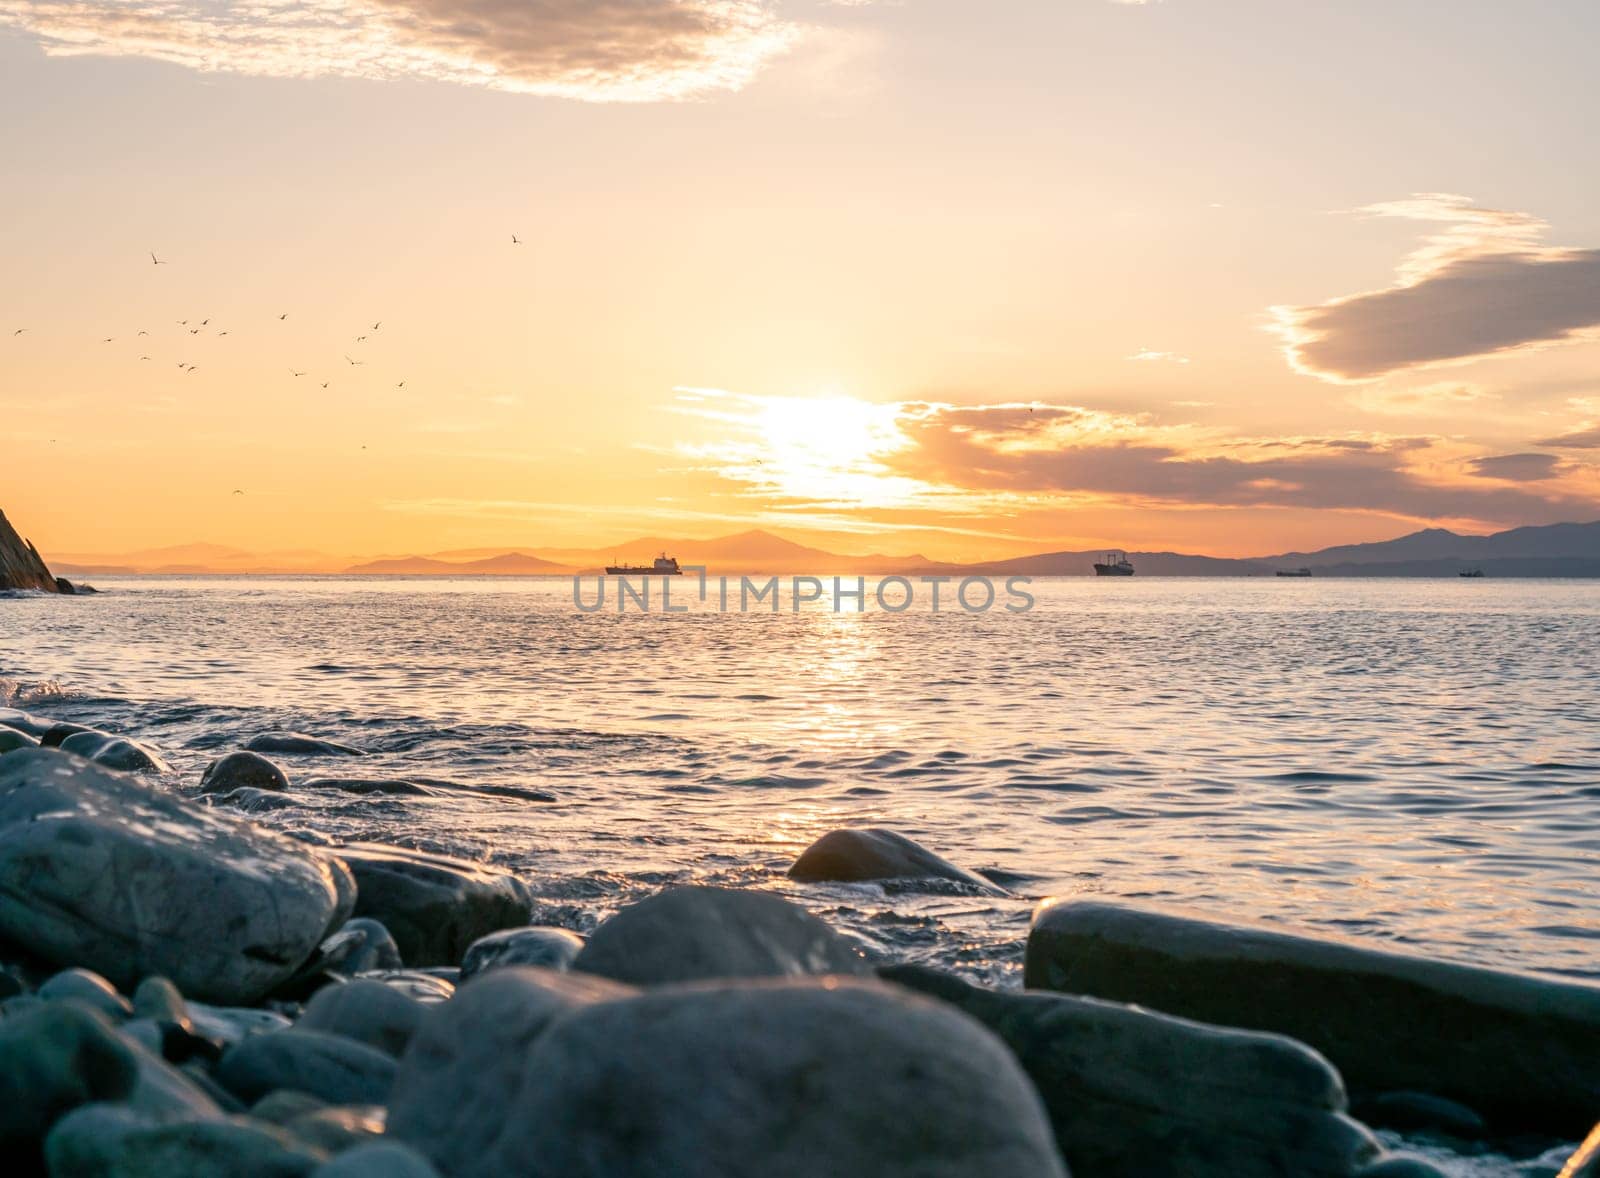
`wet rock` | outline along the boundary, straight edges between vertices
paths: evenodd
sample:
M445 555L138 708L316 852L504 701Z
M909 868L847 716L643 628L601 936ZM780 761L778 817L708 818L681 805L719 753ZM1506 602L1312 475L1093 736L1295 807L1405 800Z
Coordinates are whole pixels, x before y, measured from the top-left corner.
M398 945L390 932L380 921L365 917L356 917L347 922L340 931L360 936L359 944L344 960L344 966L350 973L360 973L378 970L399 970L404 964Z
M1359 1171L1357 1178L1450 1178L1446 1173L1425 1159L1411 1155L1396 1154L1385 1158Z
M572 968L640 986L713 979L797 976L811 974L864 974L869 968L862 951L823 922L797 906L769 893L698 886L672 888L621 910L594 931Z
M7 728L27 734L37 740L57 726L56 722L50 719L34 715L25 711L7 707L0 709L0 728Z
M217 813L56 750L41 749L8 754L0 763L0 934L48 960L93 968L118 986L131 986L152 972L169 977L187 994L224 1004L256 1001L289 976L348 913L355 885L341 863L315 848L225 814Z
M582 938L565 929L542 926L532 926L527 928L505 929L478 939L468 948L461 961L460 978L464 981L488 969L511 965L535 966L560 971L569 969L585 945Z
M524 1066L497 1097L466 1110L461 1132L415 1141L392 1110L390 1132L429 1153L440 1170L456 1178L509 1174L536 1157L542 1172L567 1175L650 1175L654 1178L732 1178L738 1176L872 1175L876 1178L968 1178L972 1175L1005 1175L1009 1178L1061 1178L1065 1175L1038 1097L1005 1046L974 1021L941 1005L872 981L837 978L662 988L636 997L581 1006L555 1021L528 1049ZM510 971L506 969L463 989L462 1001Z
M438 1173L422 1155L410 1148L392 1141L364 1145L359 1145L340 1154L313 1172L312 1178L439 1178Z
M436 796L437 791L421 783L405 779L365 779L334 777L317 777L302 782L302 788L309 790L327 790L359 795L382 795L427 797Z
M527 924L532 908L532 896L522 882L509 874L481 864L394 847L356 843L338 851L358 882L357 915L377 919L390 931L408 966L454 965L474 940L497 929Z
M1386 1128L1409 1133L1422 1132L1437 1133L1468 1140L1478 1140L1487 1136L1488 1130L1482 1118L1471 1109L1454 1101L1426 1093L1414 1092L1389 1092L1364 1096L1352 1102L1352 1113L1362 1122L1380 1128Z
M456 972L444 970L401 970L369 971L355 975L354 980L374 981L396 990L419 1002L428 1005L449 1000L455 994L456 985L442 974Z
M207 804L230 808L246 814L257 814L292 808L301 804L285 792L247 787L242 787L222 793L203 794L201 800Z
M252 1119L285 1126L296 1118L331 1107L328 1102L304 1092L292 1089L281 1089L268 1094L250 1107L249 1114Z
M289 789L289 781L285 772L271 760L254 752L237 751L211 762L203 772L199 788L205 793L223 794L242 788L264 791L283 791Z
M246 742L244 750L259 753L274 753L284 755L339 756L361 757L366 755L365 751L351 746L298 733L261 733Z
M1378 1143L1364 1127L1343 1115L1345 1097L1339 1076L1325 1060L1303 1045L1280 1036L1216 1027L1098 1000L1046 993L1014 994L981 989L955 977L918 966L895 966L879 971L886 979L947 1001L993 1030L1011 1049L1041 1095L1071 1172L1079 1178L1141 1178L1153 1174L1181 1174L1188 1178L1347 1178L1381 1152Z
M185 1026L191 1026L186 1004L180 991L168 978L151 975L140 982L133 995L132 1010L136 1016L161 1022L170 1022Z
M449 1143L450 1154L486 1149L502 1125L510 1097L520 1084L530 1045L564 1014L590 1003L630 997L636 993L632 988L598 978L522 967L508 967L490 972L462 989L452 1000L429 1010L402 1059L389 1102L389 1134L413 1144L432 1158L442 1157L429 1143Z
M97 732L85 731L67 736L60 744L61 750L84 758L109 769L135 773L169 773L172 769L154 750L136 741Z
M80 1106L59 1119L50 1130L44 1142L43 1151L51 1175L78 1178L111 1174L123 1142L130 1134L152 1127L149 1122L123 1103L97 1102Z
M1005 894L1003 890L984 878L957 866L905 836L886 829L845 829L830 832L810 845L789 869L787 876L801 882L860 882L942 880L958 883L987 894Z
M398 988L368 979L357 979L344 984L325 987L314 995L296 1025L299 1029L320 1031L343 1036L397 1057L402 1054L427 1011L427 1007Z
M32 543L18 534L4 514L0 511L0 590L23 590L53 593L58 592L56 580Z
M252 1102L278 1089L297 1089L333 1104L385 1104L395 1076L396 1063L392 1056L342 1036L294 1028L247 1038L224 1054L215 1072L219 1082L243 1101Z
M119 1039L106 1020L74 1003L44 1003L0 1021L0 1157L18 1164L37 1163L42 1141L54 1122L73 1108L93 1101L122 1099L132 1092L138 1080L138 1065L132 1048Z
M40 998L48 1000L73 1000L92 1008L114 1021L120 1021L133 1014L133 1008L111 983L99 974L80 968L72 968L55 973L39 987L37 993Z
M134 1056L138 1071L135 1086L124 1100L129 1108L150 1123L220 1119L223 1115L223 1110L209 1092L190 1075L173 1067L164 1060L141 1047L135 1047Z
M8 727L0 726L0 755L21 749L39 747L39 740L25 733Z
M93 728L67 722L58 722L50 725L39 737L41 747L59 747L63 741L74 734L96 732Z
M109 1154L88 1146L79 1124L63 1125L62 1132L50 1135L49 1150L53 1172L79 1178L303 1178L328 1158L326 1152L298 1141L282 1129L235 1116L229 1119L142 1127L125 1124L114 1135ZM95 1127L105 1131L111 1129L104 1119Z
M187 1004L192 1025L196 1033L230 1047L253 1035L274 1032L288 1028L292 1025L291 1020L275 1011L244 1007L218 1007L195 1002Z
M284 1127L296 1138L331 1154L336 1154L353 1147L370 1142L384 1134L385 1110L380 1106L340 1106L321 1109L291 1119Z
M1410 1090L1430 1092L1478 1110L1495 1130L1541 1132L1570 1139L1588 1128L1600 1103L1600 988L1439 962L1347 944L1103 903L1058 902L1037 913L1027 948L1026 985L1134 1003L1212 1023L1279 1032L1307 1043L1329 1057L1353 1090L1371 1092Z

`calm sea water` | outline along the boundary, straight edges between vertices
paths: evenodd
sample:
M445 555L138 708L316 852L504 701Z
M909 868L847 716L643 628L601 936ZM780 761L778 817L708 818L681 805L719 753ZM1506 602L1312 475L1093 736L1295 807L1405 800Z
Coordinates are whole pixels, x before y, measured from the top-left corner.
M1545 581L1056 580L1035 582L1032 613L785 613L579 614L567 579L460 580L130 578L106 581L98 598L0 600L0 673L20 707L136 734L173 762L175 787L193 787L206 761L262 731L293 728L371 750L361 761L282 758L291 775L413 776L447 784L436 798L400 798L303 791L260 819L316 839L392 841L505 864L523 874L543 896L544 919L586 929L629 898L684 880L776 887L883 950L1014 983L1031 906L1045 896L1126 897L1391 944L1463 961L1595 978L1600 966L1600 583ZM837 826L887 825L1008 886L1016 899L788 884L783 871L808 841ZM484 785L546 791L554 802L480 792Z

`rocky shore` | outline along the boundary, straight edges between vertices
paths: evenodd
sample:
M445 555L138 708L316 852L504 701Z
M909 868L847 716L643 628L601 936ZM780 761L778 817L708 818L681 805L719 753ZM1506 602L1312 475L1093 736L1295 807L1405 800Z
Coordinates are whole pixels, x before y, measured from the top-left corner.
M1524 1178L1600 1177L1600 1132L1572 1151L1600 1115L1600 988L1456 965L1138 907L1067 900L1040 905L1027 946L1025 991L990 990L921 966L876 959L820 918L770 893L685 885L623 908L587 935L530 924L535 902L522 879L482 864L375 843L323 847L267 829L242 814L300 788L273 756L359 757L362 750L295 734L267 734L215 759L190 795L151 779L166 768L160 751L130 739L17 711L0 711L0 1150L15 1174L182 1178L473 1178L492 1175L721 1178L807 1176L1076 1178L1425 1178L1443 1171L1390 1145L1399 1139L1441 1142L1457 1154L1512 1153ZM889 830L845 830L821 838L790 869L797 883L922 880L992 892L997 886Z

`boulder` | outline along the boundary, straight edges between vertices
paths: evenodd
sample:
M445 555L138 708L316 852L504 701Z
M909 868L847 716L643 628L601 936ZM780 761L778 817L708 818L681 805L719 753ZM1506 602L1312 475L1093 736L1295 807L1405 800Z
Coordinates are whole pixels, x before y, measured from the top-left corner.
M99 732L87 731L74 733L64 738L59 745L62 751L72 753L110 769L139 773L169 773L172 769L154 750L136 741Z
M462 958L460 980L464 981L488 969L511 965L535 966L560 971L569 969L584 946L583 938L569 931L558 927L532 926L525 928L505 929L480 938L469 947Z
M1427 1159L1413 1155L1393 1154L1359 1171L1357 1178L1451 1178L1446 1173Z
M20 749L34 748L39 746L39 740L21 731L8 727L0 726L0 756Z
M180 991L169 979L158 976L150 976L141 981L134 992L132 1003L133 1012L136 1016L163 1022L169 1022L192 1028L186 1004Z
M392 1141L386 1141L365 1145L360 1145L341 1153L314 1171L311 1178L439 1178L438 1173L424 1157L413 1149Z
M380 921L358 916L347 922L340 931L360 936L359 943L345 960L346 966L353 974L376 970L397 970L403 967L404 961L394 937Z
M1004 890L984 878L957 866L905 836L886 829L839 829L824 835L809 846L789 869L788 877L801 882L878 882L945 881L987 894L1004 894Z
M343 756L358 757L366 755L365 751L351 746L294 732L281 733L264 733L251 738L244 746L245 750L258 753L274 753L282 755L332 756Z
M595 930L573 964L574 969L639 986L713 979L868 973L870 969L861 950L810 913L770 893L699 886L675 887L620 910Z
M1488 1127L1475 1111L1456 1102L1426 1093L1414 1092L1367 1093L1352 1104L1352 1114L1365 1124L1406 1133L1442 1134L1465 1140L1481 1140L1488 1136Z
M557 1019L536 1039L499 1093L463 1109L460 1131L417 1139L392 1109L390 1133L419 1147L451 1178L527 1173L529 1159L537 1159L538 1172L577 1178L747 1178L813 1178L817 1175L871 1175L875 1178L969 1178L973 1175L1004 1175L1008 1178L1065 1178L1039 1098L1004 1045L976 1022L948 1008L887 985L858 979L830 978L661 988L633 997L582 1005ZM510 970L493 972L478 985L489 986Z
M1442 962L1342 943L1104 903L1058 902L1039 909L1027 943L1025 985L1133 1003L1201 1021L1287 1034L1323 1052L1358 1094L1418 1090L1459 1102L1481 1114L1493 1130L1543 1132L1570 1140L1588 1128L1600 1103L1600 988Z
M231 816L188 804L182 799L55 749L11 753L0 761L0 935L59 965L86 965L125 989L152 973L168 976L187 994L209 1001L246 1003L257 1000L290 975L349 912L355 885L340 862L318 849Z
M394 1080L397 1064L392 1056L343 1036L296 1028L248 1037L224 1054L215 1072L219 1083L247 1104L285 1087L304 1092L332 1104L385 1104Z
M461 990L453 999L430 1009L402 1058L389 1101L388 1132L434 1158L486 1148L498 1132L510 1098L518 1087L530 1046L558 1017L590 1003L627 998L636 993L632 988L596 978L523 967L508 967L491 971Z
M12 1164L37 1166L43 1139L53 1123L70 1110L93 1101L116 1100L129 1096L138 1082L139 1071L133 1048L121 1040L103 1018L73 1003L44 1003L0 1020L0 1157Z
M282 1129L240 1117L144 1127L117 1114L98 1114L89 1126L86 1110L51 1134L47 1146L52 1173L88 1178L303 1178L328 1158L326 1152L300 1142Z
M385 1110L380 1106L336 1106L308 1112L287 1121L283 1127L297 1139L333 1155L356 1146L372 1142L384 1134Z
M186 1003L195 1032L226 1046L232 1046L253 1035L274 1032L288 1028L293 1024L287 1017L275 1011L245 1007L216 1007L196 1002Z
M458 971L441 967L436 970L377 970L355 974L354 980L372 981L380 983L426 1005L447 1001L455 994L456 983L449 977Z
M358 795L430 797L437 796L437 791L421 783L407 779L389 778L373 779L322 776L308 779L302 782L302 788L309 790L334 791Z
M472 942L487 933L510 926L526 925L532 910L532 896L524 884L514 876L482 864L388 846L354 844L338 851L358 882L356 914L380 921L391 933L405 962L410 966L455 965Z
M426 1005L397 988L375 980L357 979L347 983L325 986L312 997L296 1025L299 1029L320 1031L343 1036L397 1057L402 1054L427 1011Z
M57 726L56 721L17 709L6 707L0 709L0 728L7 728L27 734L37 740Z
M1012 1050L1043 1099L1063 1155L1076 1178L1140 1178L1157 1173L1196 1178L1347 1178L1381 1153L1378 1141L1363 1127L1343 1114L1346 1096L1336 1071L1315 1051L1281 1036L1216 1027L1099 1000L1044 993L1003 993L974 987L955 977L918 966L895 966L879 971L886 979L947 1001L993 1030Z
M66 738L78 733L97 731L85 726L67 722L58 722L50 725L43 733L39 734L40 743L42 747L59 747Z
M237 751L211 762L203 772L200 784L201 792L218 794L242 788L267 791L283 791L289 789L289 781L284 771L272 761L256 752Z

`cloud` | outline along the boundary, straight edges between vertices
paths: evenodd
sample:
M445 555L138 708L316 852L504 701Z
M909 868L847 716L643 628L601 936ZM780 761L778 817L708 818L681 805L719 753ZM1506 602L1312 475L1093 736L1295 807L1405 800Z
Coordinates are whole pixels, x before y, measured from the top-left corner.
M1311 305L1271 308L1290 365L1299 371L1335 382L1364 381L1412 368L1457 362L1574 339L1600 328L1600 250L1559 248L1542 244L1547 225L1529 214L1476 207L1468 198L1446 194L1420 194L1405 200L1373 205L1359 211L1370 216L1398 218L1443 225L1398 265L1395 285Z
M1594 425L1583 428L1536 442L1537 445L1558 448L1579 449L1600 449L1600 425Z
M1142 349L1126 357L1128 361L1145 362L1167 362L1181 364L1188 364L1191 360L1187 357L1173 352L1148 349Z
M1553 455L1537 453L1519 453L1483 457L1472 460L1469 464L1470 471L1478 477L1517 482L1535 482L1551 479L1561 473L1562 464L1560 459Z
M1495 398L1496 394L1474 384L1446 382L1410 387L1370 386L1356 389L1346 398L1349 404L1366 412L1392 416L1450 416L1470 406Z
M772 59L789 48L801 34L799 25L780 19L766 0L255 0L241 4L199 0L0 0L0 26L14 26L34 35L47 55L131 56L159 60L201 71L287 78L346 77L369 79L420 78L524 93L594 101L653 101L683 99L743 88Z

